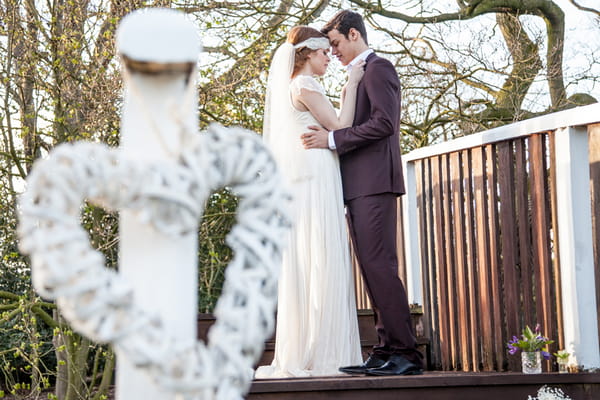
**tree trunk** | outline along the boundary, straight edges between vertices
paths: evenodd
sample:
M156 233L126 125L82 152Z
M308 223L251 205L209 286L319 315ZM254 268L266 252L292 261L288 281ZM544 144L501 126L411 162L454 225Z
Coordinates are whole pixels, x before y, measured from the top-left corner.
M517 115L521 112L523 102L531 86L542 67L542 63L538 54L539 50L535 43L531 41L519 20L518 15L503 13L497 13L496 18L513 60L513 67L508 78L496 95L496 106L497 108L510 110Z

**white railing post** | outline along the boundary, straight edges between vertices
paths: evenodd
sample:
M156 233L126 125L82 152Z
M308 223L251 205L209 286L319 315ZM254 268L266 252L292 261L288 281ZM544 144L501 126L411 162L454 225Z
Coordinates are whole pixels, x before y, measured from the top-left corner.
M573 355L570 362L582 365L585 369L600 368L600 356L595 288L591 208L590 182L587 127L570 127L559 129L555 132L556 156L556 174L558 222L558 235L561 271L563 320L566 349Z
M137 70L126 63L123 67L125 92L122 114L120 147L124 158L145 163L160 161L175 163L183 147L181 129L187 130L186 134L198 133L195 88L195 67L200 49L200 38L194 25L181 14L170 10L148 10L128 15L119 28L117 41L120 54L140 63L153 63L157 71L153 73ZM136 210L123 210L120 215L119 272L133 287L136 302L141 308L152 311L164 321L169 334L183 343L196 342L197 300L197 235L195 231L177 236L170 236L153 228L150 221L141 221ZM140 399L151 400L174 399L174 395L158 385L147 371L135 365L123 351L117 351L116 396L119 400ZM173 66L190 64L189 71L178 71Z
M104 144L85 142L58 145L46 158L37 160L27 179L27 189L20 198L19 245L22 253L30 255L33 285L41 296L53 300L73 329L97 342L113 343L118 360L116 398L120 400L241 399L250 389L254 368L274 327L277 286L284 238L290 226L291 195L283 185L275 160L257 135L240 128L226 128L214 123L199 135L195 78L200 44L197 29L181 12L165 9L142 9L127 15L119 25L117 40L124 67L125 94L120 148L110 148ZM196 341L197 297L197 229L203 208L211 193L226 186L238 196L237 222L226 237L235 255L226 270L222 293L214 311L216 318L207 342ZM80 224L81 205L86 201L113 211L120 211L120 250L118 271L105 268L104 255L90 245L87 232Z
M418 304L423 305L422 284L422 275L420 259L419 236L419 232L417 208L417 188L414 162L404 162L405 184L406 194L402 197L403 217L404 248L406 265L406 283L405 281L409 304Z

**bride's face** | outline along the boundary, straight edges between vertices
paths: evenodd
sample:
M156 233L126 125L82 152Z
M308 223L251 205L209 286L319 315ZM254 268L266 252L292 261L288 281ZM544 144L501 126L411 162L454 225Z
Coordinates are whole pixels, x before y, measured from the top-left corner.
M313 52L308 55L308 59L307 61L313 74L320 76L324 75L326 71L330 61L329 53L329 49L319 49Z

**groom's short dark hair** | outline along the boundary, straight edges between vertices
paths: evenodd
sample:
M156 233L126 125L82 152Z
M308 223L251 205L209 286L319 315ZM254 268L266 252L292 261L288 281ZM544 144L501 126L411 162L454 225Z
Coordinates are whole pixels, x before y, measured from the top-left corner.
M335 14L320 31L326 34L332 30L337 30L347 38L350 30L352 28L356 29L361 35L366 44L368 45L367 34L363 19L361 15L351 10L342 10Z

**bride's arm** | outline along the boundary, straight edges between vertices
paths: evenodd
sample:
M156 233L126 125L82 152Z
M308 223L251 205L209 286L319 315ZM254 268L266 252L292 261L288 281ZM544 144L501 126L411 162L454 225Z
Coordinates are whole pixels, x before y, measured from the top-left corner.
M321 93L303 88L295 100L298 101L306 107L320 124L327 130L335 130L351 126L353 121L356 103L356 93L358 84L364 73L363 64L355 66L342 93L342 104L339 116L330 101Z
M364 73L364 68L365 62L361 61L354 66L349 76L348 81L342 90L341 97L342 102L339 116L340 124L340 128L351 127L354 118L356 103L357 87Z

